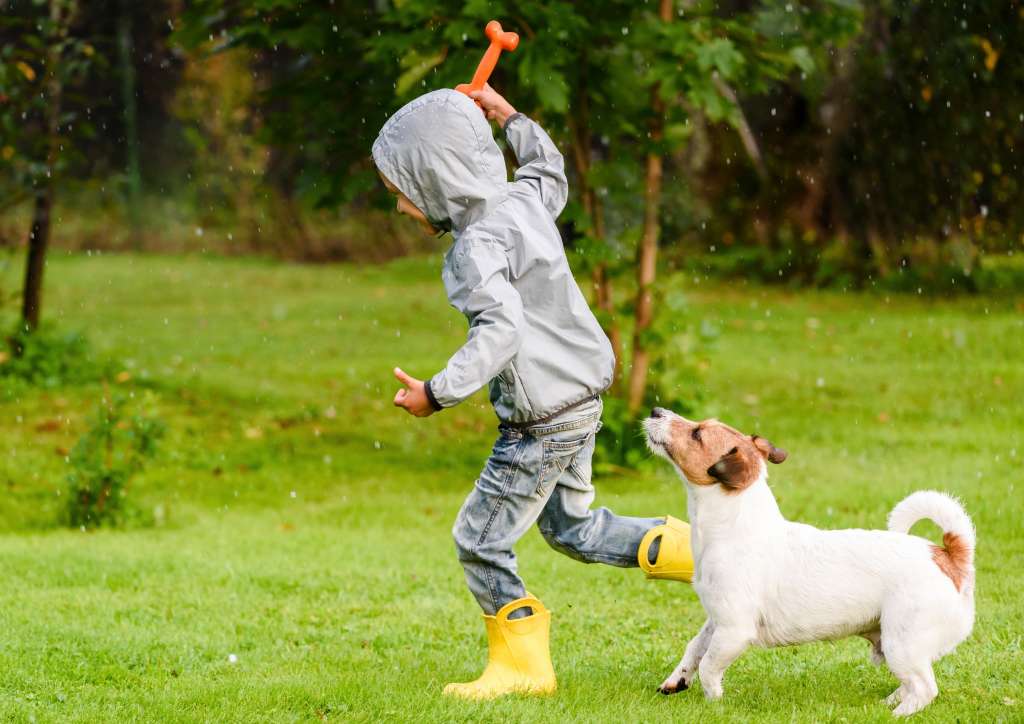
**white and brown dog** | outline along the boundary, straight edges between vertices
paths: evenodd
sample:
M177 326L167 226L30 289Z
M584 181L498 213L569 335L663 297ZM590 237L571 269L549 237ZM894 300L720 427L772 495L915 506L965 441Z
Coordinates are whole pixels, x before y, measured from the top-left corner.
M751 645L770 647L858 635L872 643L872 661L887 664L901 684L886 700L896 715L909 715L927 706L938 694L931 663L950 652L971 633L974 617L974 568L975 530L962 506L946 494L930 491L915 492L898 504L889 516L888 531L848 530L825 531L785 520L767 484L767 461L780 464L787 455L763 438L744 434L716 420L694 422L657 407L644 424L651 450L671 461L685 481L696 575L692 583L708 616L701 630L689 643L678 666L658 689L665 694L689 688L698 672L707 698L721 697L724 670ZM907 533L912 525L925 517L942 527L944 548Z

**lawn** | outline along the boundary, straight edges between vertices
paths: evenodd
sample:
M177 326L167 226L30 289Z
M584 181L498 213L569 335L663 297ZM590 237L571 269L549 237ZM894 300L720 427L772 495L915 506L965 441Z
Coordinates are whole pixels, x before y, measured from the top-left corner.
M639 571L582 565L551 551L534 531L519 544L520 569L530 587L553 610L552 653L560 684L556 697L467 704L442 697L443 683L475 677L484 661L483 623L464 585L448 531L490 448L495 422L483 396L424 421L408 417L391 407L393 365L423 377L435 372L464 336L464 321L445 304L436 257L409 259L383 266L287 266L264 261L55 254L47 272L46 315L62 328L85 330L99 352L119 361L121 382L2 395L0 497L0 721L661 721L889 721L882 698L897 686L889 671L870 666L867 644L860 639L745 654L726 674L724 701L706 703L698 689L667 698L654 692L704 618L695 594L684 584L645 581ZM1024 306L1007 297L932 301L921 297L791 291L693 279L690 313L720 332L700 356L707 402L702 412L768 437L791 454L770 480L786 516L825 527L883 527L888 511L911 490L936 487L961 496L979 531L976 629L972 637L935 667L941 695L916 721L1023 721L1024 696L1021 617L1024 493ZM101 396L117 389L151 397L169 430L159 455L129 490L143 522L122 530L87 533L59 528L67 451L84 429ZM665 464L653 460L640 472L598 478L598 502L625 514L686 514L681 485Z

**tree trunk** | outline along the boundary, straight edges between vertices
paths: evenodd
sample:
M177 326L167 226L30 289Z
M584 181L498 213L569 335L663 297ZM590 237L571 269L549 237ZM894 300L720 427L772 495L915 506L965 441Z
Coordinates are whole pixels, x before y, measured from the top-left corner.
M52 185L48 184L35 198L34 210L28 248L28 254L24 281L22 314L24 327L30 331L38 328L41 306L41 296L45 264L45 259L50 233L50 220L53 196Z
M131 15L131 5L128 0L121 0L119 10L118 33L119 60L122 77L122 100L124 116L127 161L126 168L128 216L130 221L132 234L132 248L139 251L142 246L140 209L141 191L141 180L136 100L136 78L133 57L133 45Z
M654 315L653 288L656 276L657 249L659 233L659 218L663 163L661 150L658 146L663 139L665 106L659 95L660 86L656 83L651 92L652 115L649 127L650 141L655 147L647 154L645 179L643 228L638 249L637 270L637 294L635 308L632 363L630 370L627 405L630 413L635 414L642 405L647 384L650 355L645 340L645 333L650 328ZM673 0L660 0L659 17L664 22L670 22L673 15Z
M60 144L59 139L62 87L58 71L61 60L61 50L77 8L76 0L50 0L50 18L54 27L54 36L50 40L47 55L46 80L45 84L48 102L46 119L47 127L47 144L46 175L36 192L33 217L29 240L23 291L22 319L27 330L35 330L38 326L40 317L46 252L50 237L54 187Z

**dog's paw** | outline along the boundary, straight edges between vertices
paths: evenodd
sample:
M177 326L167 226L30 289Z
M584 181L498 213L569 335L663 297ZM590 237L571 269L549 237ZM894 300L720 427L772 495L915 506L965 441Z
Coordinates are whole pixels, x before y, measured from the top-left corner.
M677 693L685 690L689 687L685 676L674 673L666 678L658 688L659 693L666 695Z
M906 698L893 710L893 715L897 717L905 717L914 714L923 709L926 704L919 701L911 696Z
M885 698L884 703L891 708L897 706L901 702L903 691L903 687L901 686Z
M721 699L723 695L723 689L721 685L716 686L712 685L705 685L703 687L705 698L709 701L716 701Z
M667 680L658 687L658 692L664 695L668 695L678 693L687 689L689 687L684 680L680 679L679 681L674 683L670 680Z

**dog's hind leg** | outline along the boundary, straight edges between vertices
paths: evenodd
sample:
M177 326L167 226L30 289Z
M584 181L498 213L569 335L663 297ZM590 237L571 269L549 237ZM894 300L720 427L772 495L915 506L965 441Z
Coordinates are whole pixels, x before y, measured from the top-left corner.
M896 704L893 714L899 716L906 716L916 713L930 704L939 693L931 664L931 657L912 641L897 638L893 639L887 638L885 649L886 661L891 671L901 682L900 687L885 701L890 705Z
M700 662L707 650L714 628L713 622L708 618L696 636L688 643L681 661L669 676L660 686L658 691L664 694L670 694L685 690L692 684Z
M891 708L897 706L902 700L906 693L906 690L902 682L899 687L891 693L885 698L884 703Z
M708 647L698 666L699 675L706 698L713 700L719 699L723 693L722 679L725 671L749 646L754 637L744 629L736 628L727 628L717 624L712 633Z
M860 635L872 645L871 654L871 662L877 666L885 663L885 657L881 645L881 634L879 630L867 632Z
M921 662L914 668L914 672L907 675L907 680L900 676L903 683L901 687L903 691L900 702L893 712L897 716L908 716L921 710L930 704L937 695L938 690L933 671L930 663Z

